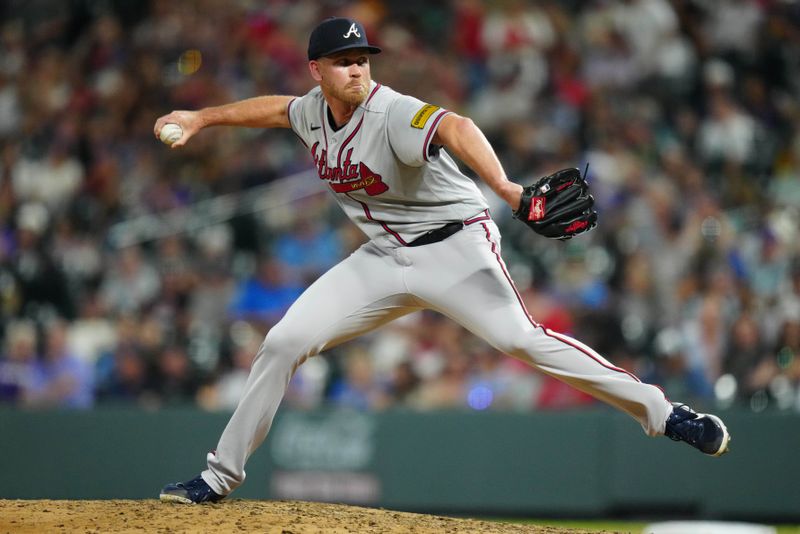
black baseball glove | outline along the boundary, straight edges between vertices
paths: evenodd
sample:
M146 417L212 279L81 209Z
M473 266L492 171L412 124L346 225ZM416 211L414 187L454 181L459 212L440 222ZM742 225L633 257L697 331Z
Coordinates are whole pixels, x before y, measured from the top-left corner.
M513 213L514 217L528 225L533 231L547 238L565 240L593 229L597 223L597 213L594 208L594 200L589 191L589 186L578 168L567 168L541 178L534 184L524 188L519 209Z

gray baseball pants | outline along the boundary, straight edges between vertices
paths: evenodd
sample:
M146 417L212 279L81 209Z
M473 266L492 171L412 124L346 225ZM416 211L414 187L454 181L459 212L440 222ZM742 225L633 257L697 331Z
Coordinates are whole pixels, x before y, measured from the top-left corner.
M217 494L227 495L245 480L245 462L264 440L293 373L306 359L409 313L428 308L444 314L500 350L621 410L637 420L648 435L663 434L666 420L672 409L660 388L642 382L632 374L615 366L580 342L539 325L528 314L500 255L500 235L493 221L486 217L466 226L463 230L440 242L418 247L402 247L388 237L371 240L318 279L294 303L281 321L270 330L256 356L240 402L222 434L215 453L209 453L207 470L201 476Z

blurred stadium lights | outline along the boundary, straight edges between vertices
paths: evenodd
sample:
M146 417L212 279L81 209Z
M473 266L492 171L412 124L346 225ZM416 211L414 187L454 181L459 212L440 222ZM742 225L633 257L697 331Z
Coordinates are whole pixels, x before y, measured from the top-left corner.
M718 406L728 408L735 402L738 386L736 378L731 374L725 374L718 378L714 387L715 395L717 399Z

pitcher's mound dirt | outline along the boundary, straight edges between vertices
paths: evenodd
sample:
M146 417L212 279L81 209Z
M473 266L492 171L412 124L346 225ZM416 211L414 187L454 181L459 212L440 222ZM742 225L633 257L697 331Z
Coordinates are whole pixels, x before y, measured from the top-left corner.
M164 503L154 500L57 501L53 500L0 500L0 533L42 533L75 532L90 533L125 532L254 532L274 534L329 534L374 533L412 534L452 534L471 533L480 534L545 533L549 534L584 533L588 531L543 526L507 524L475 520L451 518L342 505L292 501L258 501L233 499L216 504L186 505Z

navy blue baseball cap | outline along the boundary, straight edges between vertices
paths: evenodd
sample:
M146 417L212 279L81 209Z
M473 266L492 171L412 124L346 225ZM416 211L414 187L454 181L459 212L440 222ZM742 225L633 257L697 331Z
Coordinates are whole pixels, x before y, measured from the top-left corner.
M345 50L355 48L364 48L371 54L381 53L381 48L369 44L364 27L358 22L352 19L339 17L334 17L325 20L318 25L312 32L309 39L308 52L308 59L313 60Z

